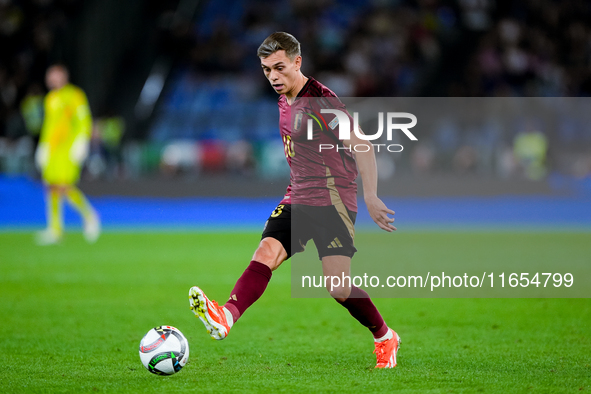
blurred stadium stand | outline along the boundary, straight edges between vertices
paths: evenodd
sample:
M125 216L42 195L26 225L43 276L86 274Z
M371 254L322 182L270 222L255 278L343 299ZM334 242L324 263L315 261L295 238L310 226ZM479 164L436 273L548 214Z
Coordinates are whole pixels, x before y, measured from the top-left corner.
M303 43L304 73L320 80L342 96L459 96L492 97L517 96L565 96L586 97L591 94L591 5L588 1L402 0L284 0L273 3L253 0L243 1L184 0L164 2L152 0L125 2L113 0L3 0L0 9L0 173L35 175L32 157L38 132L44 71L50 63L62 62L70 66L73 82L86 89L96 122L92 150L84 176L83 188L95 194L160 194L203 195L277 195L283 191L288 170L277 134L277 98L260 71L255 49L267 35L279 29L293 33ZM484 128L468 130L445 130L423 138L409 151L408 163L385 177L397 181L383 185L391 195L551 193L591 175L591 132L572 123L559 129L543 130L545 142L535 137L519 141L513 135ZM548 170L541 173L515 165L504 171L487 171L474 146L490 137L509 150L492 165L520 161L521 156L546 144L543 156Z

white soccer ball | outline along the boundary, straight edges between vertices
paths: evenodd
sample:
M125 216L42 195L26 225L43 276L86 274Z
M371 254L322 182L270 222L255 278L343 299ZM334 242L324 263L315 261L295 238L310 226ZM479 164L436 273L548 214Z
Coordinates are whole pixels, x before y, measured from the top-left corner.
M189 353L189 347L188 342L184 335L177 328L170 326L160 326L152 329L144 336L140 343L139 350L140 359L147 370L158 375L171 375L180 371L188 361Z

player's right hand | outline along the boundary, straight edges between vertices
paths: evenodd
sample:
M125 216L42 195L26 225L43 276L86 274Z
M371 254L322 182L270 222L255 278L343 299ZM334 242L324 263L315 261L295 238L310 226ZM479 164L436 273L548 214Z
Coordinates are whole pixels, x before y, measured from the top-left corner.
M43 170L47 165L49 160L49 147L47 143L39 143L39 144L35 153L35 162L39 170Z

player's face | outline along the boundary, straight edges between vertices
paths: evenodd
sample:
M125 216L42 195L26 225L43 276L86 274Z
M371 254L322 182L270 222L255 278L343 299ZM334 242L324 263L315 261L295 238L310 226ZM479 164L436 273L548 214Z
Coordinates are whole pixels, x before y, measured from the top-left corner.
M277 93L280 94L293 95L299 92L292 92L296 85L298 75L301 65L301 56L297 56L293 61L287 56L284 50L279 50L265 58L261 58L261 65L265 75Z
M63 68L59 67L51 67L46 74L46 83L47 87L51 90L59 89L68 83L68 74Z

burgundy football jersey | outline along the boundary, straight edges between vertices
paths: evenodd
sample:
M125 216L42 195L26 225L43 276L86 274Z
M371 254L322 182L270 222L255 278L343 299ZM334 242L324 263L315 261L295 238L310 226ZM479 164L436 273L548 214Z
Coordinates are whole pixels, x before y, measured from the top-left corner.
M345 107L330 89L310 77L291 105L289 105L285 96L281 95L278 102L280 117L279 127L285 153L290 169L290 184L282 201L283 204L298 204L314 206L330 206L342 202L350 211L357 212L357 185L355 181L358 173L354 156L349 150L344 148L338 137L338 130L336 116L328 113L321 113L322 108L346 111ZM313 132L311 137L308 131L308 119L312 119Z

